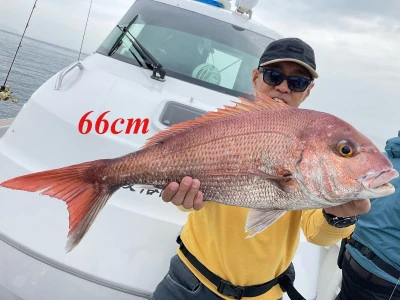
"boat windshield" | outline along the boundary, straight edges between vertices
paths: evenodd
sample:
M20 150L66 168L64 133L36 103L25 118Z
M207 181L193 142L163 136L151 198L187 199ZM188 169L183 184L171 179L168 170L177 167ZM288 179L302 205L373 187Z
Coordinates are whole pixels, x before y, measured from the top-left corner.
M139 42L162 66L166 73L166 77L173 77L225 93L235 95L248 92L253 92L251 76L253 69L257 67L258 61L267 44L271 42L271 38L249 30L200 14L191 11L154 1L142 0L137 0L120 22L109 35L99 48L97 52L134 65L151 68L147 58L143 56L135 41Z

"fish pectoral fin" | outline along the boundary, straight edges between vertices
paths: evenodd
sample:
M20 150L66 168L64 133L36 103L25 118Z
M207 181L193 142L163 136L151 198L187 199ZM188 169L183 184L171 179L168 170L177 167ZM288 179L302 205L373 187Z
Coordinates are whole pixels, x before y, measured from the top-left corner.
M164 189L165 186L160 185L144 184L134 184L133 187L140 189Z
M276 210L254 209L250 209L246 222L245 228L245 232L249 232L246 238L249 238L261 232L272 224L285 214L287 210Z
M279 186L280 184L281 189L288 193L296 192L297 191L301 190L301 188L299 184L295 178L291 177L292 178L286 178L282 180L279 181Z

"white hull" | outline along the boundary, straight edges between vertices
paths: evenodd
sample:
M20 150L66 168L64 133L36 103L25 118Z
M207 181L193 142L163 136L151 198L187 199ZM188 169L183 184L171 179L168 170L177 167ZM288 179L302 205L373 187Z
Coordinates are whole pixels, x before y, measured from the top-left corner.
M166 274L170 258L176 253L177 245L175 240L188 216L172 205L162 202L157 191L148 196L146 191L136 187L134 192L128 189L119 189L108 202L81 243L71 252L66 254L64 249L68 227L68 215L65 204L61 201L31 193L1 188L0 193L0 299L48 300L93 299L146 299ZM74 65L52 77L35 92L9 127L6 121L0 122L0 182L16 176L102 158L114 158L137 150L150 136L167 127L161 122L169 102L196 110L208 111L230 103L235 97L195 80L187 80L167 75L165 83L149 78L153 71L97 53L88 57L79 65ZM336 247L329 249L329 260L319 256L328 250L307 243L302 237L294 263L297 275L295 285L307 299L317 299L332 300L337 289L337 275L333 276ZM145 134L79 133L78 124L84 114L94 110L93 118L103 112L110 111L107 116L110 120L134 118L150 118L149 132ZM158 2L170 2L171 7L182 7L201 16L206 15L274 39L280 35L237 14L212 7L192 1L178 0ZM325 286L332 281L331 289ZM331 268L325 271L327 263ZM318 291L318 285L325 287Z

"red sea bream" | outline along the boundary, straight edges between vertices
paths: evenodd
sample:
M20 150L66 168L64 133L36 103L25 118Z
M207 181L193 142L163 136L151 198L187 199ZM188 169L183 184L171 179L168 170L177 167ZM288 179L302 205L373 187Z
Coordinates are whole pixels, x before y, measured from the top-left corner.
M73 249L81 240L100 211L114 192L123 186L134 184L164 186L172 181L179 181L187 175L200 180L204 199L225 204L251 208L244 230L248 231L250 236L262 231L287 211L330 207L358 199L381 197L393 193L395 189L388 182L399 175L389 161L371 141L343 120L329 114L305 109L290 108L267 97L256 97L256 101L243 99L233 107L228 106L215 112L211 112L198 119L174 125L150 138L142 149L118 158L97 160L52 170L29 174L5 181L0 186L18 190L36 192L65 201L69 212L69 228L67 250Z

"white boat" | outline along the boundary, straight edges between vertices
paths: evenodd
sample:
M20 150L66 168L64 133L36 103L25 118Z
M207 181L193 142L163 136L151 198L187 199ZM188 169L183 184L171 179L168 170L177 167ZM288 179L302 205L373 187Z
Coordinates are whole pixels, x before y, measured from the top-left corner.
M113 158L136 150L153 134L172 125L230 103L243 93L252 91L251 73L266 45L271 41L280 37L278 33L250 19L251 10L222 8L190 0L137 0L94 54L61 70L35 91L12 123L8 120L0 124L0 182L15 176L101 158ZM119 190L108 202L81 243L69 254L64 249L68 227L68 214L64 202L37 194L0 188L0 300L132 299L148 299L151 293L167 272L170 258L176 253L177 245L175 240L188 216L171 205L160 200L160 190L146 190L139 187L127 187ZM297 276L295 286L308 299L334 299L340 279L340 272L335 266L337 247L323 248L308 244L303 236L294 262ZM139 119L144 123L133 123Z

